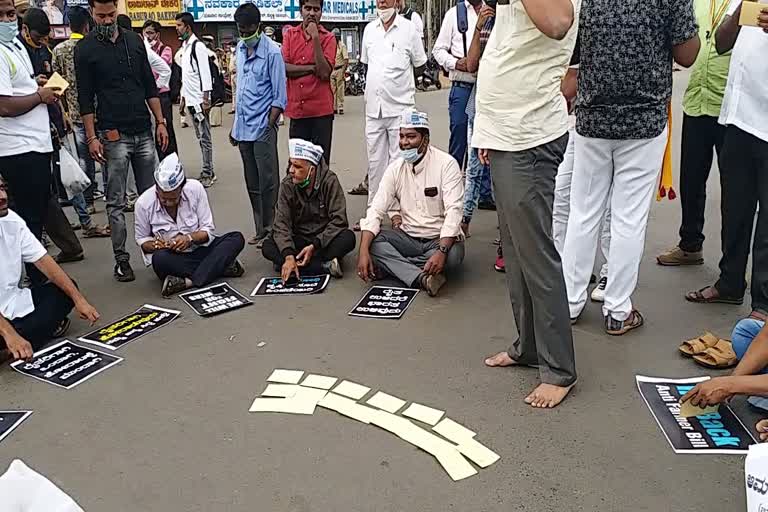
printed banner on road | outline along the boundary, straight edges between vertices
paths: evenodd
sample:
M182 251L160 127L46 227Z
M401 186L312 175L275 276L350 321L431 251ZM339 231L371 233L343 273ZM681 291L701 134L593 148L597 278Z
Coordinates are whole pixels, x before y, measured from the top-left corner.
M233 288L227 283L221 283L207 288L195 290L183 293L179 296L200 316L212 316L251 305L252 302Z
M33 411L0 411L0 442L6 437L31 415Z
M352 316L375 318L400 319L418 294L420 290L403 288L380 286L373 286L366 293L353 309L348 314Z
M747 452L750 446L756 442L753 436L736 415L728 404L722 404L717 412L689 418L685 418L679 415L679 399L701 381L708 380L708 377L681 379L673 379L636 376L637 385L643 398L675 453L700 454L742 454Z
M374 20L376 16L376 4L374 0L327 0L323 3L322 22L339 23L364 23ZM211 21L219 21L232 22L236 10L240 5L250 2L246 0L183 0L184 11L191 13L196 21L204 22ZM277 21L298 23L302 21L300 10L300 0L250 0L260 10L262 23Z
M281 277L272 277L262 278L250 296L302 295L314 294L323 292L326 288L330 280L330 276L326 274L321 276L302 276L299 281L290 280L284 285Z
M34 354L31 361L18 361L10 365L18 372L66 389L70 389L124 360L121 357L89 349L75 344L68 340L63 341Z
M180 311L166 309L151 305L145 304L132 314L126 316L104 327L78 338L79 341L95 344L111 350L115 350L173 321L181 315Z

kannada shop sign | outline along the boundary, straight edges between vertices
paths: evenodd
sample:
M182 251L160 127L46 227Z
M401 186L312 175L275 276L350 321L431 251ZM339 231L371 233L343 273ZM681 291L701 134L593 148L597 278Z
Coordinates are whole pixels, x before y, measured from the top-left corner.
M338 22L362 23L375 19L375 0L325 0L323 8L322 21L340 23ZM232 22L235 10L243 3L248 3L247 0L183 0L183 9L193 15L196 20L203 22ZM257 6L261 13L262 23L274 21L279 22L298 22L301 18L299 0L256 0L251 2ZM129 6L132 1L144 4L144 0L128 0Z
M164 26L175 26L175 16L180 12L181 0L126 0L126 4L127 12L132 21L132 25L136 27L141 27L146 20L153 20L158 22Z

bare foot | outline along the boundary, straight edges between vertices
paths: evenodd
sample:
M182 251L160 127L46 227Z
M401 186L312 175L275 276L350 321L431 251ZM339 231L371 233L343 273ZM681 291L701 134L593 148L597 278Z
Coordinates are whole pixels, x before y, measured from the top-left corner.
M575 384L565 387L557 386L545 383L541 383L532 393L525 398L525 402L535 408L553 408L560 404L563 401Z
M485 359L485 364L490 367L505 367L519 364L509 356L508 352L504 351L492 356Z
M768 438L768 419L760 420L756 425L756 429L759 435L761 442L765 442Z

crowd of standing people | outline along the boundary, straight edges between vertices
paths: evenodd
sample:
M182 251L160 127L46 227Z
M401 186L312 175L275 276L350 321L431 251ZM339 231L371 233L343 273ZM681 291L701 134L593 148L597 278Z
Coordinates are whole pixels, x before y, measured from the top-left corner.
M176 15L175 26L182 47L175 53L160 40L160 25L148 20L139 35L117 11L117 0L90 0L90 9L70 8L71 38L50 51L45 43L50 29L45 13L32 7L22 14L12 0L0 0L0 323L0 338L12 357L23 358L66 329L71 308L93 323L99 316L40 244L44 229L62 249L58 264L82 259L83 252L55 196L59 148L70 147L92 186L71 198L85 237L111 237L117 282L136 279L126 247L129 174L136 184L135 237L145 263L159 276L164 297L246 272L238 257L247 243L261 250L285 281L319 273L343 277L344 259L359 244L355 272L365 281L390 277L435 296L462 264L473 215L478 207L497 209L500 233L496 269L505 272L518 335L511 347L485 360L490 367L537 366L541 382L524 400L534 407L551 408L561 403L578 380L571 328L578 321L589 299L601 303L606 334L620 337L642 326L645 318L633 302L650 210L669 143L673 64L693 68L684 103L680 185L682 216L678 245L656 258L660 266L701 265L707 179L716 153L722 191L722 253L719 282L684 296L690 302L742 304L746 287L746 267L754 232L751 281L752 314L736 326L733 361L740 361L733 380L714 379L695 388L686 399L709 405L734 394L768 395L768 330L768 253L762 204L768 184L761 176L768 136L760 123L768 103L764 55L768 47L768 8L749 26L740 26L741 0L691 0L631 6L600 0L461 1L447 11L431 53L452 81L448 102L450 133L447 153L432 145L429 116L417 108L415 80L427 64L422 18L400 0L377 0L377 16L363 31L359 61L367 68L363 125L367 154L366 178L349 193L369 195L365 217L349 226L345 193L331 167L335 115L344 115L344 76L350 58L338 35L322 26L323 0L300 0L301 23L284 29L280 45L271 38L254 3L243 3L233 15L240 38L232 53L214 51L188 12ZM254 224L253 236L217 232L206 190L216 183L210 111L222 102L221 81L224 74L231 79L233 125L228 140L239 151ZM179 116L194 128L203 162L197 180L186 176L173 127L173 67L180 68ZM96 168L101 165L109 226L98 226L91 220L97 195ZM289 169L281 182L277 134L284 115L289 119ZM65 92L45 84L55 70L70 84ZM30 287L19 288L21 263L26 263ZM598 247L603 261L597 276L592 275Z

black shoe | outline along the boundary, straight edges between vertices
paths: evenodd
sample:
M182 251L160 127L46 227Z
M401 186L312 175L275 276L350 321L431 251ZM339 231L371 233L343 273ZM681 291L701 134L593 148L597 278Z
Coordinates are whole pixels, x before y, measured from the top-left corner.
M496 211L497 208L495 203L494 202L486 201L480 201L478 204L478 209L481 210Z
M164 281L163 286L161 292L162 296L166 298L186 290L187 288L186 279L175 276L167 276Z
M228 278L238 278L243 276L245 272L245 268L243 264L237 259L223 272L223 277Z
M131 266L128 261L123 261L121 262L117 262L114 268L114 275L115 279L119 282L131 282L135 280L135 275Z
M75 254L68 254L61 252L54 256L54 261L59 264L71 263L81 261L84 259L84 253L82 252Z
M69 329L71 325L71 320L66 316L57 327L53 334L53 339L60 338L65 336Z

